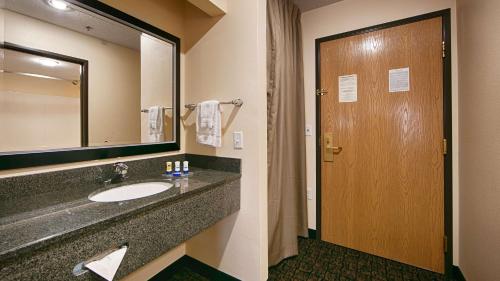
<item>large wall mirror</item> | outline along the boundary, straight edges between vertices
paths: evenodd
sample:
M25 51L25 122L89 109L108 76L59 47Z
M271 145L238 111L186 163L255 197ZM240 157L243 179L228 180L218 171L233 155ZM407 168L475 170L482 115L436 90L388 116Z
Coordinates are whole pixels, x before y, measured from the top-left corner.
M179 39L172 35L95 0L0 0L0 169L5 169L142 154L180 149L179 118L179 60L180 52Z

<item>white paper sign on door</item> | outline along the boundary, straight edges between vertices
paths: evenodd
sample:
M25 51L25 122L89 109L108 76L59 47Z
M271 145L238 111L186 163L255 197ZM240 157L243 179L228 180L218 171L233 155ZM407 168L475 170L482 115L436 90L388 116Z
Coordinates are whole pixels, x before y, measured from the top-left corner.
M358 75L355 74L351 75L339 76L339 101L340 103L351 102L356 102L357 100L357 76Z
M406 92L410 91L410 72L409 68L402 68L398 69L393 69L389 70L389 92L391 93L402 92Z

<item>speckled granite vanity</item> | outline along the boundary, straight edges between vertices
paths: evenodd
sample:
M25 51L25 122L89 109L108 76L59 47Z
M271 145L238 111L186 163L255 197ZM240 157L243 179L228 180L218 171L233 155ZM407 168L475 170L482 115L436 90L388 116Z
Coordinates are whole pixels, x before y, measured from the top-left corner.
M240 204L240 160L185 154L173 156L127 162L130 177L125 180L127 184L152 181L164 181L172 183L173 187L161 193L140 199L110 203L91 202L87 196L97 190L102 189L104 180L110 177L112 165L104 165L18 177L0 179L0 280L101 280L90 272L75 277L72 272L75 265L92 257L128 242L129 248L114 280L118 280L214 224L225 217L239 210ZM191 176L173 179L162 175L165 161L184 160L191 161Z

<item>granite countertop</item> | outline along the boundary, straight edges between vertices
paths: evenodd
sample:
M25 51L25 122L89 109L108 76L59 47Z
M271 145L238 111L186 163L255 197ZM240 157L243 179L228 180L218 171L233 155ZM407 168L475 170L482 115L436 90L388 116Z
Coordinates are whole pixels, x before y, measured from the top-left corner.
M122 183L105 187L110 188L117 186L142 182L171 182L174 186L168 190L158 194L143 198L125 201L108 203L94 202L85 197L60 205L56 208L45 209L25 215L14 215L20 219L4 219L0 221L0 262L13 257L25 254L70 237L105 228L110 224L125 218L181 199L214 187L236 180L242 177L240 173L203 169L192 167L191 174L187 177L173 178L160 175L131 178Z

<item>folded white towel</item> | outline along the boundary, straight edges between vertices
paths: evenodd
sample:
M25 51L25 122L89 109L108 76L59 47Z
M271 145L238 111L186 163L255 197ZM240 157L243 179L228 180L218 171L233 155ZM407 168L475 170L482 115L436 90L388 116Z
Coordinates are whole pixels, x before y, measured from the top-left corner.
M200 108L199 113L200 119L200 128L209 128L209 129L213 128L214 124L214 117L218 109L219 102L215 101L207 101L200 104L199 103Z
M148 114L149 136L149 142L160 142L164 140L164 136L163 131L164 123L163 108L160 106L153 106L148 109Z
M197 115L196 124L196 138L198 143L214 147L222 147L221 138L222 133L221 122L221 110L220 103L214 100L210 100L201 103L197 105L196 110L196 117Z

